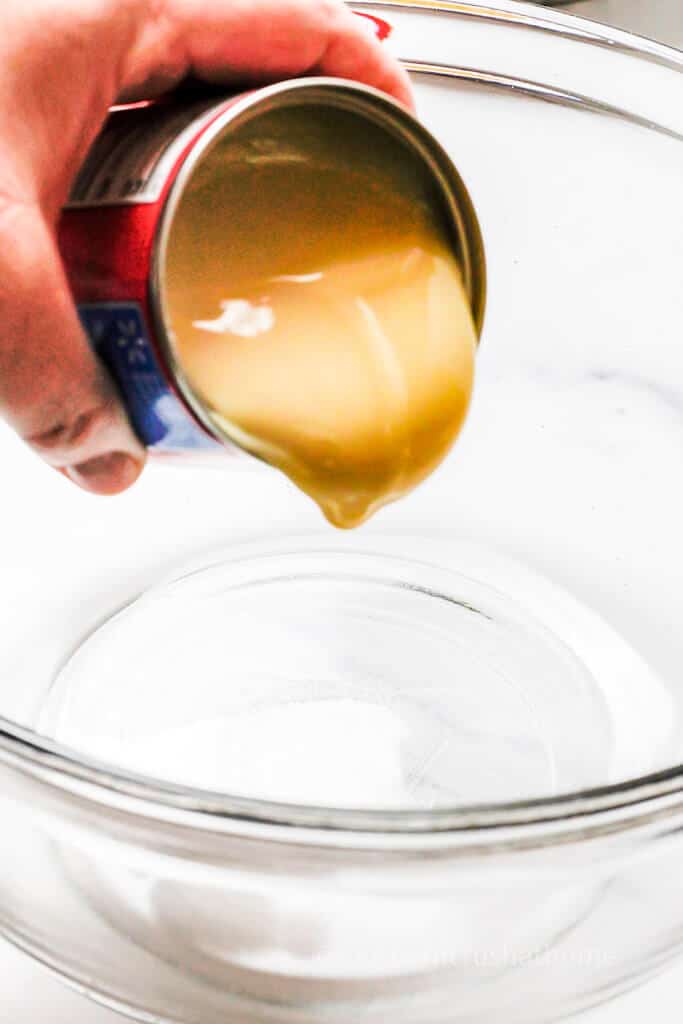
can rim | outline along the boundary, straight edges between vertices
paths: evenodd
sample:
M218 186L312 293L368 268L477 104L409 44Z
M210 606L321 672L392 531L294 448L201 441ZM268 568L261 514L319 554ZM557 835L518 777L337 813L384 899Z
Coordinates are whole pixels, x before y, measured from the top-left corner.
M243 452L238 439L221 428L207 412L204 403L199 399L176 354L167 314L163 278L169 241L175 215L185 191L200 163L218 143L228 128L235 128L262 114L284 106L293 106L303 94L306 103L320 103L334 99L336 108L362 114L409 145L428 169L437 187L447 217L449 234L462 271L465 288L471 306L478 340L482 334L486 300L486 261L482 234L473 204L465 183L444 148L405 107L378 89L350 80L322 76L287 80L254 90L235 100L222 100L214 110L221 111L201 134L186 154L165 198L156 229L150 276L149 301L156 337L182 399L207 432Z

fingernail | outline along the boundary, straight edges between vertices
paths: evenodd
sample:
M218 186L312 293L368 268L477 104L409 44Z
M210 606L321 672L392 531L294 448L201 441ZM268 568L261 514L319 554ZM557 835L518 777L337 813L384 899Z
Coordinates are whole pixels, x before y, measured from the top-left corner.
M76 466L64 468L64 473L77 485L90 492L102 495L111 495L119 493L132 485L141 473L143 466L142 462L124 452L112 452L107 454L95 457Z

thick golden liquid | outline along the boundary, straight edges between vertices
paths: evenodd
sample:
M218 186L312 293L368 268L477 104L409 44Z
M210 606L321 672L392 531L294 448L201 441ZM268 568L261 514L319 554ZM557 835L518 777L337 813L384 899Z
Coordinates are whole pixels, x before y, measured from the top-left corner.
M425 169L399 140L366 124L353 114L307 106L272 111L243 126L220 143L198 169L177 209L167 248L165 303L176 354L185 378L221 429L242 446L278 468L317 502L328 519L339 527L357 526L383 505L410 491L442 461L461 428L471 395L476 335L459 268L439 222L436 202Z

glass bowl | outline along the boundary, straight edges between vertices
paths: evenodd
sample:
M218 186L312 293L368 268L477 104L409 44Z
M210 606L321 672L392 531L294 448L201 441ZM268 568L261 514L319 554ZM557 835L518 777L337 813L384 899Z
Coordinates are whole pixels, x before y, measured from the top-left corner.
M683 940L683 885L679 868L683 819L683 631L680 627L681 525L683 254L683 54L542 8L497 4L359 4L394 25L390 43L413 70L422 118L452 153L479 211L487 245L490 295L472 415L452 458L415 494L350 536L322 528L315 510L276 473L248 464L196 469L181 461L151 467L134 491L110 502L88 497L31 459L6 429L0 435L5 471L0 589L5 628L0 635L0 789L5 841L0 847L0 932L88 996L141 1020L179 1024L259 1024L539 1022L564 1016L633 986L676 955Z

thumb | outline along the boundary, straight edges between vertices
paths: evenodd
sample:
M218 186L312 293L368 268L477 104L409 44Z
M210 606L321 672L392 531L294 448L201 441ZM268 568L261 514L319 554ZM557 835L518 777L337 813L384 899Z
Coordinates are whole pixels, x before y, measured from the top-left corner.
M51 228L37 205L9 198L0 199L0 413L47 463L58 469L84 489L101 495L121 492L136 480L144 464L145 450L132 431L111 379L88 345L72 299Z

